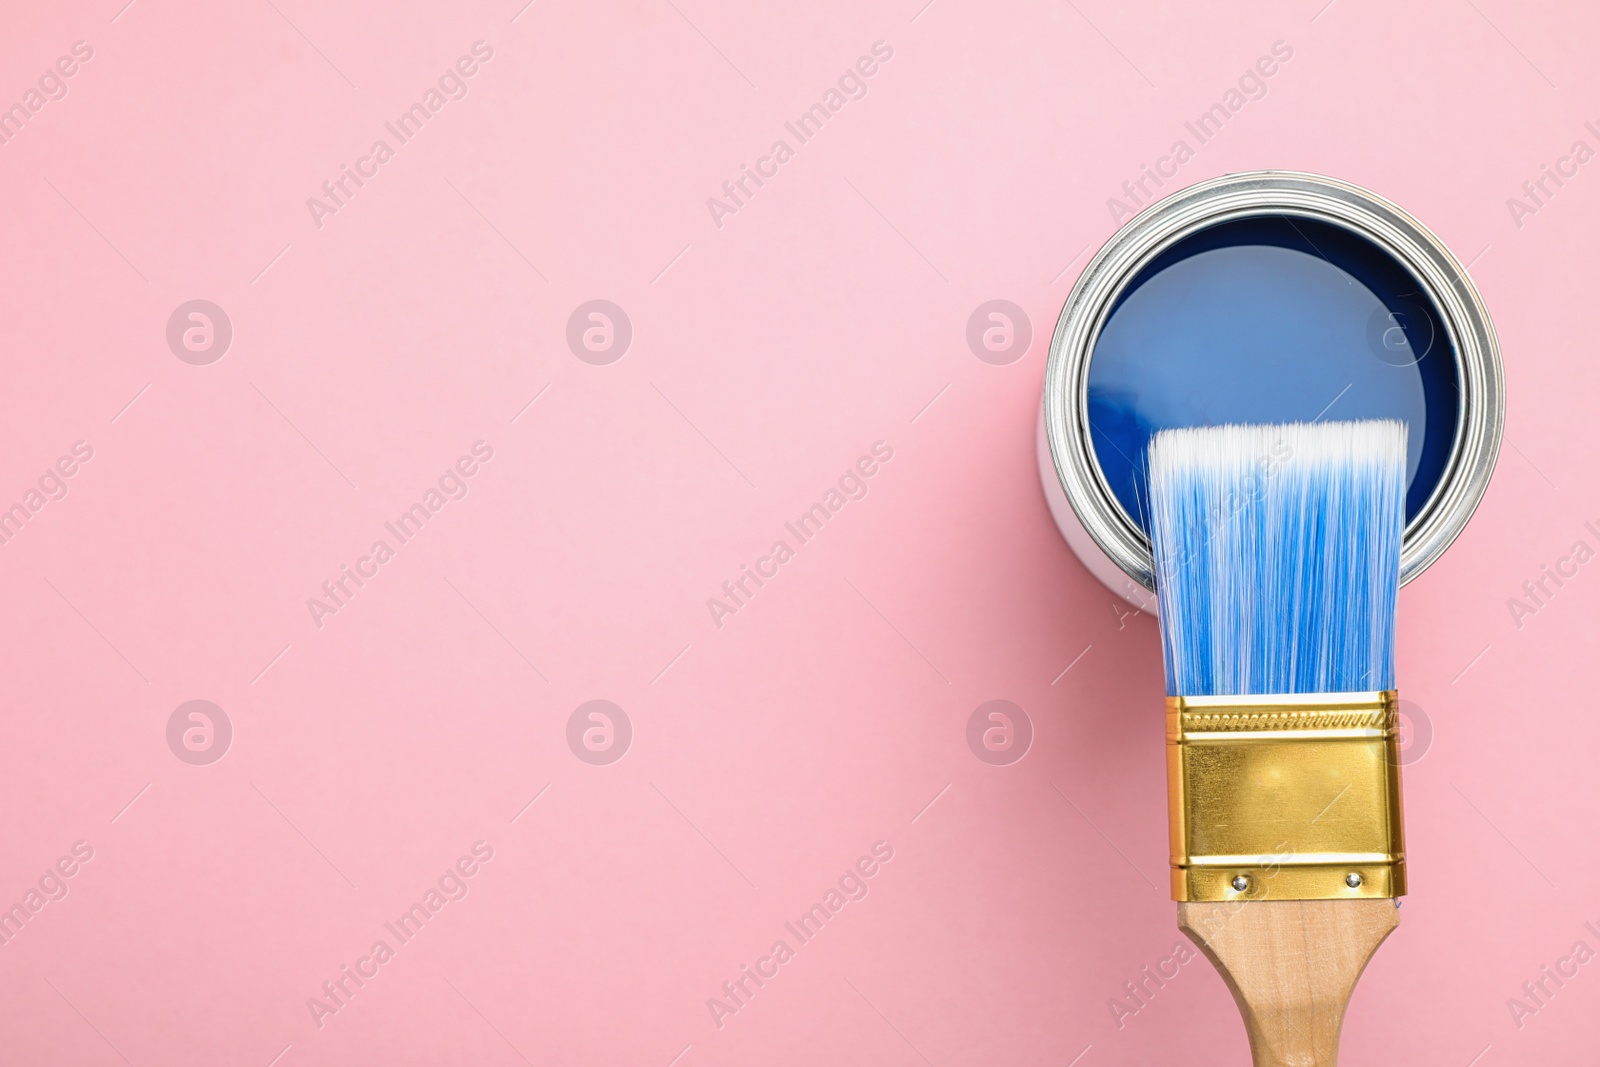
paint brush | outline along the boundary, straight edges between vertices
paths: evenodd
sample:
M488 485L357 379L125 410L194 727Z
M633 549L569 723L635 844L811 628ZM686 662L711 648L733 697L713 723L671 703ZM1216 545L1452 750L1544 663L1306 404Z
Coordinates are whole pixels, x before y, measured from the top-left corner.
M1152 540L1167 689L1168 769L1173 892L1180 926L1220 970L1243 1014L1256 1067L1321 1067L1336 1064L1339 1034L1349 995L1372 954L1398 922L1398 897L1405 892L1394 682L1394 650L1406 479L1406 427L1397 421L1378 420L1319 424L1237 425L1166 430L1153 437L1148 453Z

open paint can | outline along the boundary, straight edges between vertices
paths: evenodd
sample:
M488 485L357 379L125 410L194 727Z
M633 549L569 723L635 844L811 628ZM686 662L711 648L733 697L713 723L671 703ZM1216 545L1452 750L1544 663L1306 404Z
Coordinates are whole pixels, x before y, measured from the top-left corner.
M1503 378L1494 327L1465 269L1439 239L1403 210L1371 192L1335 179L1296 172L1266 171L1226 176L1188 188L1153 204L1121 228L1087 265L1060 314L1050 346L1038 438L1039 469L1052 515L1072 549L1101 582L1135 607L1153 608L1154 579L1145 466L1149 438L1162 429L1200 425L1393 418L1408 425L1406 521L1401 558L1402 585L1438 558L1465 526L1488 485L1503 431Z

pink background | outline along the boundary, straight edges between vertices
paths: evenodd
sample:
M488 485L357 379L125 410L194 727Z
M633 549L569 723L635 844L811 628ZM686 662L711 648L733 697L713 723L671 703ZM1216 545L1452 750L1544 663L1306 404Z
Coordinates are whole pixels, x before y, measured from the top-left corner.
M1496 320L1507 364L1507 444L1483 508L1452 551L1402 595L1400 679L1434 732L1405 775L1413 894L1355 997L1344 1033L1345 1063L1576 1064L1600 1042L1600 961L1516 1020L1507 1002L1600 926L1594 683L1600 563L1589 563L1519 628L1506 603L1581 538L1600 549L1592 314L1600 164L1584 166L1535 213L1516 221L1506 203L1600 119L1599 25L1575 5L1348 0L1210 5L937 1L751 5L690 0L409 3L76 1L13 6L0 39L0 105L18 101L80 39L94 54L0 151L6 382L0 393L0 508L19 502L78 440L94 453L0 550L0 906L20 901L79 840L94 854L0 949L0 1048L22 1064L1116 1064L1244 1062L1244 1033L1221 980L1199 960L1118 1025L1108 1001L1171 953L1157 631L1148 616L1125 616L1060 541L1038 488L1033 439L1048 334L1073 279L1114 226L1105 203L1280 40L1294 53L1172 183L1265 166L1328 172L1388 195L1424 219L1470 266ZM852 501L719 628L706 605L879 440L894 450ZM453 99L319 227L305 204L417 100L478 40L494 51ZM357 559L478 440L494 457L319 628L306 602ZM993 767L968 749L967 719L992 698L1019 704L1035 732L1025 759ZM1025 308L1034 340L1009 366L980 362L964 340L968 315L993 298ZM567 746L568 716L592 698L624 708L634 736L619 762L591 766ZM591 366L567 347L567 318L596 298L624 308L634 336L620 361ZM234 330L223 358L193 366L168 348L168 316L195 298L219 304ZM197 698L220 706L234 731L223 759L193 766L167 745L173 709ZM894 855L808 945L784 930L880 840ZM494 857L404 946L385 929L480 840ZM880 40L894 53L809 144L784 130ZM782 137L796 154L719 228L705 202ZM720 1028L706 1003L782 937L795 955ZM382 938L396 953L320 1026L307 1002Z

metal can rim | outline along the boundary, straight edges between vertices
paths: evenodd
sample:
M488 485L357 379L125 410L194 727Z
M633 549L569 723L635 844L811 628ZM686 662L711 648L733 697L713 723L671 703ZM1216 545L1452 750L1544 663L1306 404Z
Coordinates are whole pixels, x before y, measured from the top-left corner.
M1091 259L1066 300L1052 336L1044 381L1043 418L1053 464L1067 499L1089 535L1116 566L1145 589L1154 591L1153 561L1149 539L1116 500L1102 472L1088 433L1087 384L1090 356L1115 300L1144 266L1179 240L1210 226L1240 218L1265 215L1305 217L1339 226L1365 238L1393 257L1420 281L1442 317L1455 359L1461 396L1451 453L1437 486L1421 510L1407 523L1402 544L1401 585L1413 580L1438 558L1466 526L1487 488L1503 434L1504 384L1498 342L1486 307L1464 268L1441 240L1410 214L1388 200L1359 186L1326 176L1293 171L1265 170L1223 176L1182 189L1155 203L1124 224Z

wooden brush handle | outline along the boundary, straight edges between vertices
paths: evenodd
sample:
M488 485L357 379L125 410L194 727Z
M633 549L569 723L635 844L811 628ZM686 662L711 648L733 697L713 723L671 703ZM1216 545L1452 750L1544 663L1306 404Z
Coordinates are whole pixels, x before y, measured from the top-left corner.
M1335 1067L1342 1019L1352 990L1375 950L1399 922L1399 912L1393 899L1357 899L1349 900L1298 900L1178 904L1178 925L1217 967L1243 1014L1255 1067Z

